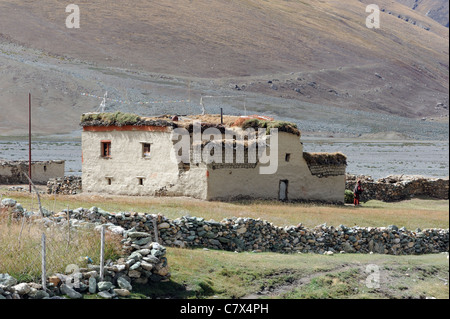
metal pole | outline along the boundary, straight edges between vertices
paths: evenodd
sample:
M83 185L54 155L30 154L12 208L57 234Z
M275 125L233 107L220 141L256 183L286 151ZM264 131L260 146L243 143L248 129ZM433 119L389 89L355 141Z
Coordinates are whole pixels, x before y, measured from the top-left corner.
M154 234L154 238L155 242L159 243L158 226L158 218L156 215L153 220Z
M100 262L100 280L103 281L104 277L104 260L105 242L105 226L102 226L101 229L101 243Z
M29 93L29 168L28 172L30 179L32 178L31 167L31 156L32 158L31 151L31 93ZM29 183L29 192L31 193L32 191L31 180Z
M41 273L42 286L45 292L46 288L46 238L45 233L42 233L41 244L41 248L42 266L42 275Z
M223 124L223 108L219 109L221 110L221 124Z

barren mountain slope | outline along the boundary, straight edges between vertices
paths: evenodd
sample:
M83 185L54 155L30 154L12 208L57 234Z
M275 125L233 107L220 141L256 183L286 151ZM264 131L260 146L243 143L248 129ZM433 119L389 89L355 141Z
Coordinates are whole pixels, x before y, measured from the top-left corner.
M398 2L403 4L414 10L423 14L435 20L445 26L449 27L449 0L397 0Z
M84 92L101 95L107 90L113 99L131 101L126 107L129 111L134 102L187 98L187 82L192 81L192 95L197 98L203 94L242 94L260 98L262 104L267 104L267 111L277 111L278 105L263 101L266 96L282 99L288 105L303 105L307 103L416 118L448 115L448 29L426 16L394 1L379 0L381 11L381 29L368 29L365 24L367 14L364 9L371 1L348 0L344 1L323 0L295 1L274 0L268 1L252 0L90 1L77 1L81 11L81 29L67 29L65 25L67 1L50 0L28 1L1 0L0 7L0 135L21 133L25 119L19 106L26 105L26 92L32 91L37 107L36 116L42 133L66 132L75 129L81 112L95 107L100 102L80 96Z

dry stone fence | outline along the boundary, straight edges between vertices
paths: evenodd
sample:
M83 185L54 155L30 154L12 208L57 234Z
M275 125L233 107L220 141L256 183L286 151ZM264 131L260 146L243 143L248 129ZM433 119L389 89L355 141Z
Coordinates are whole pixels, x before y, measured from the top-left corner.
M439 199L449 199L449 178L427 178L420 176L414 176L392 175L381 179L375 180L370 176L360 175L354 175L348 174L346 180L346 190L353 190L356 184L357 180L361 180L364 191L361 196L362 201L365 201L374 199L389 202L404 200L416 197L423 197Z
M300 252L305 253L338 253L342 252L353 253L374 253L398 255L448 252L449 246L449 229L423 229L409 230L392 225L385 227L347 227L343 225L336 227L324 224L313 228L308 228L300 224L296 226L284 227L278 227L267 221L248 218L235 218L225 219L220 222L212 221L207 221L202 218L186 216L173 220L167 218L161 215L124 212L118 213L111 213L95 207L89 209L80 208L73 211L73 218L82 219L103 223L114 229L150 233L164 246L198 248L207 248L234 251L258 251L288 253Z

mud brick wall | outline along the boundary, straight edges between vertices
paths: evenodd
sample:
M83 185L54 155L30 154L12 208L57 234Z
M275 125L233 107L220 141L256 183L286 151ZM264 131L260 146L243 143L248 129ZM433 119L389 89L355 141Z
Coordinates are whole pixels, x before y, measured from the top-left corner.
M35 184L46 184L49 179L52 178L63 177L65 169L65 161L34 161L31 168L32 180ZM28 161L0 161L0 184L28 184L29 182L25 175L28 174Z

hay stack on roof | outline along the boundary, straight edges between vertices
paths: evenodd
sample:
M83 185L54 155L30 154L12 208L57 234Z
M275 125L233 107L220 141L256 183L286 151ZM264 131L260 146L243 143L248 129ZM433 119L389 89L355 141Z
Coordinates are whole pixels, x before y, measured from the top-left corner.
M344 154L340 152L332 153L313 153L305 152L304 151L303 156L309 166L336 166L347 165L347 158Z

